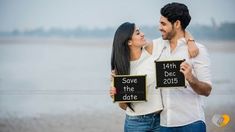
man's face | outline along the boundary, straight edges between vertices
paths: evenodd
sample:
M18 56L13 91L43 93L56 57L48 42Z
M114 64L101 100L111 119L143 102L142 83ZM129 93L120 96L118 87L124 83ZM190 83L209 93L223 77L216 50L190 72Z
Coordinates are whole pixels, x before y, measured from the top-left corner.
M162 16L160 18L159 25L159 29L161 33L163 40L170 40L175 36L176 32L174 28L174 25L171 24L166 17Z

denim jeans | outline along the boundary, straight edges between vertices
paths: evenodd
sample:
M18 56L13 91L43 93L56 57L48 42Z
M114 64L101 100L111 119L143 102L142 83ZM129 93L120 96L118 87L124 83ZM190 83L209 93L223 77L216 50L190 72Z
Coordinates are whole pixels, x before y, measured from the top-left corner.
M161 126L160 129L161 132L206 132L206 126L204 122L202 121L197 121L195 122L184 126L174 127L165 127Z
M160 130L160 114L152 113L153 114L149 114L137 116L132 116L126 115L125 123L124 127L124 131L127 132L159 132Z

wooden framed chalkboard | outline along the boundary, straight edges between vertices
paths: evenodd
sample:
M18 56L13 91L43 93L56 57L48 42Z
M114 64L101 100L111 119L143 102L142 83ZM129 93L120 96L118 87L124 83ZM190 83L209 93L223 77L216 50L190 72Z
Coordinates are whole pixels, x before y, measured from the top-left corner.
M114 102L133 102L146 101L146 75L116 75L114 78L114 86L116 89L116 93L114 96Z
M156 84L157 84L156 88L177 87L186 87L184 74L181 72L180 71L180 65L184 60L171 60L169 61L155 61L156 75Z

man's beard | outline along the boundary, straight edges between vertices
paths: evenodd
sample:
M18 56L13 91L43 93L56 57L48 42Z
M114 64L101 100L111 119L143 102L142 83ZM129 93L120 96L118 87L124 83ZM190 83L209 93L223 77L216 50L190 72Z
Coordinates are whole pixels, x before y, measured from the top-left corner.
M172 30L164 35L165 36L162 35L163 40L171 40L176 34L176 30L175 32L174 27L172 27Z

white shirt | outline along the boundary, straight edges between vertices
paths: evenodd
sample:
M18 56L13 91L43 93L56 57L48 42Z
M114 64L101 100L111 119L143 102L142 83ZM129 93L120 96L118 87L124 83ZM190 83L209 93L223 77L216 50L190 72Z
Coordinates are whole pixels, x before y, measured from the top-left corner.
M163 100L163 111L161 112L160 123L162 126L171 127L181 126L189 124L194 122L200 120L205 122L204 109L203 103L202 96L197 94L190 86L186 80L186 88L161 88ZM211 85L211 79L210 66L210 62L206 48L202 44L196 43L199 49L199 53L197 57L190 59L188 52L188 47L184 38L178 40L176 48L171 52L170 44L168 40L162 40L162 38L158 38L160 39L153 40L154 46L153 54L156 54L154 59L163 60L179 60L186 59L186 62L190 64L192 68L194 76L198 78L198 80L205 82ZM154 52L159 52L157 54Z
M132 104L134 111L134 113L128 106L125 113L131 116L143 115L151 113L162 110L163 109L161 96L160 94L160 90L155 88L156 84L155 66L154 61L154 57L148 53L144 48L142 51L141 57L137 60L135 61L131 61L130 68L130 75L147 75L146 78L147 88L146 93L147 91L147 101L145 102L133 102Z

